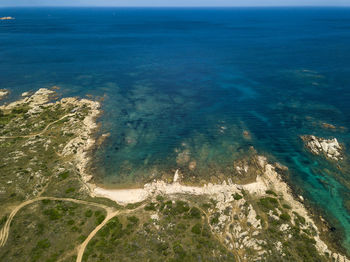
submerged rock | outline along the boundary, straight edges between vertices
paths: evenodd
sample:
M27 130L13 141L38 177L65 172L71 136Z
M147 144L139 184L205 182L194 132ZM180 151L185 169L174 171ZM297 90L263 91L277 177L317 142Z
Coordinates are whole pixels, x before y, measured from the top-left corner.
M179 165L186 165L190 160L190 151L187 149L183 151L178 154L176 158L176 163Z
M249 131L245 130L243 132L243 137L246 139L251 140L251 135Z
M301 136L302 140L304 141L305 145L312 153L316 155L320 155L322 154L326 157L330 159L338 161L343 159L342 154L342 146L341 146L336 138L330 139L321 138L311 135L304 135L306 136Z
M335 130L336 128L337 127L332 124L326 123L322 123L322 127L325 129L330 129Z
M190 162L188 168L192 171L195 169L197 164L196 161L195 162L194 160Z

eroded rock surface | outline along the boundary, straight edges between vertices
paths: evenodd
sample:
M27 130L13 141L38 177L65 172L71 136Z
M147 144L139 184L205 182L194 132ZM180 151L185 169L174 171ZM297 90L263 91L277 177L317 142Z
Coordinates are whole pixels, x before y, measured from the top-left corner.
M336 161L341 160L343 159L342 152L342 146L341 146L336 138L331 139L327 139L318 137L311 135L306 135L301 137L305 144L305 145L313 154L318 155L323 155L328 158Z
M1 100L9 94L9 91L5 89L0 89L0 100Z

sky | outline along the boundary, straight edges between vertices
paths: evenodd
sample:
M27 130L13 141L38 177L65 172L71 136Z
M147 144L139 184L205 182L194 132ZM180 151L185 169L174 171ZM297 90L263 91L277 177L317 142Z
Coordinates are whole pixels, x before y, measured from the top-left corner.
M148 6L152 7L159 6L199 6L197 7L206 6L350 6L350 0L0 0L0 7L17 6L135 6Z

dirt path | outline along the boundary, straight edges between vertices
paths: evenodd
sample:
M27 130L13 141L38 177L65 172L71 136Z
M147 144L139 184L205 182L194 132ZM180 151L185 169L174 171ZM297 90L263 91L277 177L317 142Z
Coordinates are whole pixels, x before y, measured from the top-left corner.
M85 240L78 248L78 252L76 262L81 262L85 251L86 247L90 241L103 226L111 219L120 213L119 211L113 212L112 213L109 209L109 212L107 211L108 212L106 217L103 222L96 227L89 235Z
M119 214L126 214L132 212L134 212L139 209L144 208L145 205L142 205L138 207L137 208L128 210L118 211L113 212L112 210L106 211L108 212L106 217L103 222L96 227L89 235L85 240L78 248L78 253L77 257L76 262L81 262L86 248L91 239L92 239L103 226L107 224L108 221L114 217Z
M108 221L114 217L119 214L125 214L136 211L136 210L144 207L144 204L134 209L121 211L116 211L111 207L105 206L105 205L87 201L69 198L45 197L37 197L39 198L32 199L24 202L17 206L10 214L4 226L0 231L0 247L2 247L6 244L9 234L10 226L13 219L19 210L26 206L39 201L45 200L62 201L66 201L80 204L89 205L101 208L103 208L107 213L106 217L101 224L98 225L89 235L82 244L78 246L77 251L77 262L81 262L85 251L86 247L90 241L96 234Z
M39 197L34 199L26 201L17 206L16 207L10 214L2 229L0 231L0 247L4 246L8 238L11 223L14 217L20 209L28 205L38 201L45 200L67 201L80 204L89 205L102 208L106 210L107 214L111 212L111 208L102 204L75 199L67 198L46 197Z
M72 116L76 113L72 113L67 115L66 115L57 120L54 121L48 124L43 130L38 133L26 135L20 136L0 136L0 139L5 139L22 138L28 138L43 134L45 132L46 132L49 127L54 124L58 122L67 117Z

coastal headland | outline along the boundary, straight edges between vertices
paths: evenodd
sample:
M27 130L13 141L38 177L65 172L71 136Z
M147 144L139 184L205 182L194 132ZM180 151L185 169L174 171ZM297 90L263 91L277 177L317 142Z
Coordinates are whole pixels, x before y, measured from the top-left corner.
M102 112L100 103L89 99L71 98L57 99L57 91L42 88L32 93L27 93L17 101L0 106L0 151L1 157L0 176L0 260L9 261L194 261L199 259L203 261L335 261L344 262L349 261L341 247L336 247L327 241L327 230L317 223L303 203L303 197L294 195L282 175L289 170L278 163L272 163L264 156L255 153L249 156L241 156L243 165L237 164L237 170L243 175L254 174L254 182L238 184L230 178L215 184L209 182L204 185L189 185L184 182L186 175L179 168L172 176L172 181L154 180L137 189L107 189L93 184L93 175L89 169L93 157L92 153L99 139L96 135L98 127L96 120ZM317 147L313 153L322 154L332 160L341 158L340 146L336 140L322 140L318 148L315 136L306 140Z

